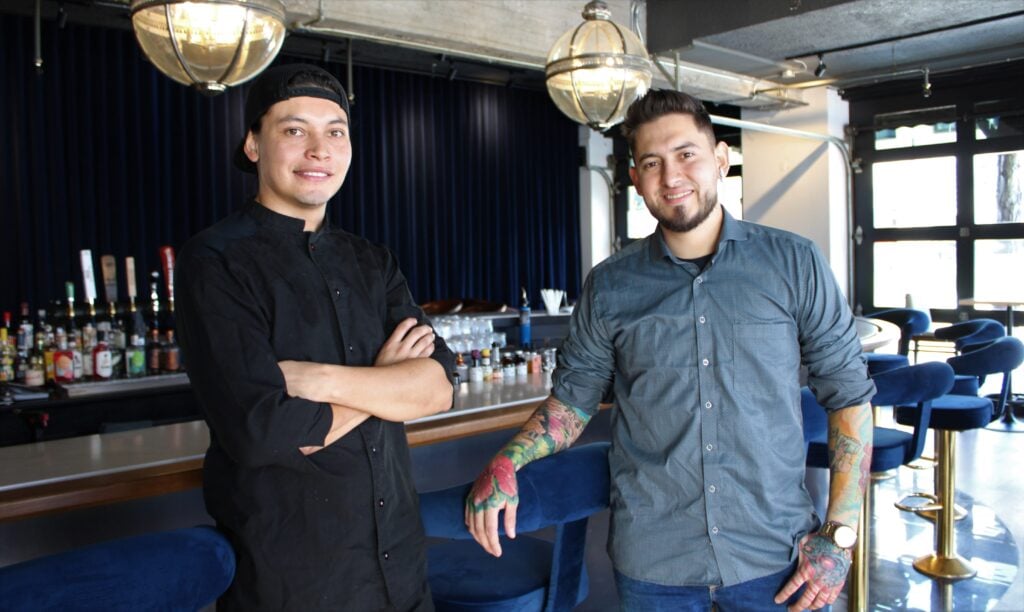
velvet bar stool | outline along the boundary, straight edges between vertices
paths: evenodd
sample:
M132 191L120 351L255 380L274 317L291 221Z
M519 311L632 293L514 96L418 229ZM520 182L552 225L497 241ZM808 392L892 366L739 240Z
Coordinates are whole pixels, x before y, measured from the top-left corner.
M869 371L872 375L900 367L909 366L909 345L912 337L927 331L931 323L931 318L927 312L910 308L895 308L880 311L867 315L868 318L880 319L894 324L900 328L900 338L896 354L880 353L865 353L864 357L867 363Z
M984 397L948 394L932 401L929 428L937 430L936 449L938 457L938 466L936 474L936 505L923 507L916 512L937 511L935 551L915 560L914 567L920 572L931 577L952 580L970 578L976 574L976 569L964 558L957 554L954 529L955 504L955 432L986 427L1002 409L1007 394L1005 380L1007 374L1024 362L1024 346L1018 338L1002 337L983 347L950 359L949 363L955 370L974 375L1004 373L1004 391L995 405L992 400ZM906 425L917 420L918 406L895 405L894 414L897 422Z
M954 374L951 367L944 363L926 363L887 371L872 377L878 390L871 403L879 405L913 404L917 410L912 423L913 432L879 427L873 427L871 472L891 470L910 463L919 457L923 449L933 400L943 395L952 387ZM848 587L848 610L865 610L868 602L868 557L870 549L871 486L865 490L858 531L858 541L854 548ZM809 389L803 388L801 394L801 406L804 418L805 439L808 445L807 467L827 468L830 463L827 438L827 419L824 408L819 405Z
M879 311L865 316L871 318L885 320L898 326L901 333L897 353L905 357L909 356L909 345L913 336L926 332L931 324L930 315L925 311L909 308L896 308Z
M213 527L201 526L170 531L151 533L109 541L0 568L0 609L23 610L102 610L106 611L161 610L198 610L214 602L229 586L235 574L235 554L226 537Z
M485 552L471 537L464 523L465 500L472 483L420 494L420 510L427 536L451 539L428 546L428 578L436 608L440 612L491 612L568 611L583 601L588 594L588 579L585 568L585 547L588 516L609 507L608 443L595 443L572 448L526 465L517 474L520 500L517 512L516 539L506 539L501 521L502 557L496 558ZM554 543L524 534L555 526Z

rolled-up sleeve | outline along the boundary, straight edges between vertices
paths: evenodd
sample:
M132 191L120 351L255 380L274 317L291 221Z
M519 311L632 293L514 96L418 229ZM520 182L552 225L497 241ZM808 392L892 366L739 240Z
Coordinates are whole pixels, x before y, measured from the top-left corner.
M816 246L808 244L804 300L799 316L799 335L803 364L808 368L808 383L819 403L830 411L866 403L875 395L874 382L869 378L854 317L826 261Z
M270 341L268 315L261 311L249 288L229 271L223 259L217 256L198 257L183 251L176 273L175 285L178 302L176 317L181 346L188 368L190 381L213 433L232 460L246 467L258 467L277 464L302 469L306 463L298 447L322 445L331 425L332 415L328 405L292 397L287 394L285 381Z
M558 364L552 378L553 385L552 394L561 402L592 415L597 413L600 402L612 383L614 375L614 344L600 314L600 297L595 289L597 270L588 276L570 321L569 331L558 357Z

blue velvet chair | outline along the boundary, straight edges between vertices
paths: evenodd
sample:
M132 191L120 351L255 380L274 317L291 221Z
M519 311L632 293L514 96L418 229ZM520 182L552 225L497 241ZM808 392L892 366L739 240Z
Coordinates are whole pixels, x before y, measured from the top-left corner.
M936 430L936 452L938 463L936 474L936 503L914 509L918 513L936 512L936 551L915 560L914 567L926 575L947 580L957 580L971 577L977 572L967 560L957 554L953 528L955 517L955 432L986 427L1004 407L1008 391L1005 376L1024 361L1024 346L1018 338L1002 337L984 346L950 359L949 363L955 370L976 376L1000 372L1004 374L1003 391L996 402L984 397L952 394L944 395L932 401L928 427ZM918 418L918 407L897 404L893 410L897 423L908 425Z
M926 363L882 372L872 377L878 390L871 403L877 406L913 404L917 410L912 423L913 432L879 427L873 427L871 472L891 470L910 463L921 456L925 441L932 402L949 391L953 384L954 374L951 367L944 363ZM800 394L804 421L805 439L808 445L807 467L826 468L830 465L827 440L827 417L809 389L804 388ZM858 609L860 603L867 604L868 579L867 572L867 556L870 550L869 531L871 489L867 488L862 507L858 541L854 549L850 577L849 595L850 609Z
M929 313L923 311L909 308L895 308L879 311L865 316L869 317L884 320L897 325L900 329L901 334L898 346L897 354L907 357L909 353L909 345L913 336L926 332L932 323Z
M0 568L0 610L104 611L169 610L197 610L215 601L230 585L235 573L235 554L228 540L213 527L201 526L117 539Z
M609 493L608 443L596 443L572 448L529 464L517 473L520 500L517 512L516 539L507 539L501 526L503 556L495 558L484 551L471 537L464 523L465 500L472 483L420 494L421 513L427 536L451 539L433 544L428 547L428 577L437 611L569 611L587 597L588 580L585 568L585 547L588 516L608 507ZM524 534L555 526L554 543Z
M990 342L1005 336L1005 327L997 321L983 318L959 323L935 330L935 338L953 343L958 354L968 353L984 346ZM959 371L954 365L957 376L951 394L977 396L980 385L984 383L984 375L978 376Z

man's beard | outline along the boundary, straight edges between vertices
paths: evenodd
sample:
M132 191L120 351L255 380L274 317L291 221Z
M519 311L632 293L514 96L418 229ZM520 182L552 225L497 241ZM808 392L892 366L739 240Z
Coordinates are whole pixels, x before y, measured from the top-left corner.
M666 214L649 209L662 228L668 231L676 233L686 233L697 227L710 216L717 206L717 190L711 190L701 201L701 205L694 215L688 218L685 215L685 210L681 207L669 209Z

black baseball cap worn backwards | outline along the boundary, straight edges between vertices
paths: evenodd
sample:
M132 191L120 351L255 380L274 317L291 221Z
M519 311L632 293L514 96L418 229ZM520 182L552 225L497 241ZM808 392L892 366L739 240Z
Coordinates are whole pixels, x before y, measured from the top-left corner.
M255 79L247 94L244 115L246 132L236 148L233 157L234 166L246 172L257 173L256 164L245 155L244 146L248 131L259 122L263 115L277 102L296 97L312 97L325 99L335 102L345 111L346 116L351 122L348 96L338 80L326 70L312 64L287 64L273 67L266 70ZM329 88L309 83L309 79L303 78L297 79L297 85L288 85L298 75L310 75L328 84Z

